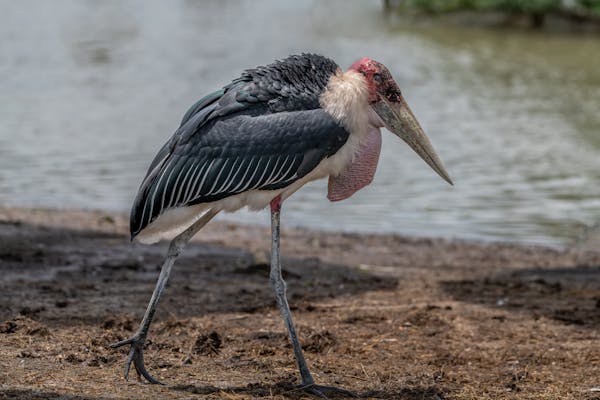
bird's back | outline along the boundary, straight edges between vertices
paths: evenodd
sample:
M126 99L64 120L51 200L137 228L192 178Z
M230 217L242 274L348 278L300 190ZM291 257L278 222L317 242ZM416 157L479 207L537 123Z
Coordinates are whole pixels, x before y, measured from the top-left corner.
M325 89L329 79L339 68L335 62L322 56L304 53L268 65L247 70L225 87L202 98L185 113L180 126L155 157L138 192L131 211L130 226L132 239L168 209L212 202L249 190L273 190L290 184L306 175L323 159L332 154L344 144L349 133L320 108L319 97Z

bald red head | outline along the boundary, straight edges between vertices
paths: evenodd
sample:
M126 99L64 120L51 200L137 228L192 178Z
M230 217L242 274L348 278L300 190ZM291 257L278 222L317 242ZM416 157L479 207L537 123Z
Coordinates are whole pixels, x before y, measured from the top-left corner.
M401 94L400 89L392 77L388 69L382 64L367 57L363 57L351 65L349 69L360 73L364 76L369 88L370 94L370 101L375 102L379 100L381 95L392 102L399 102L401 99Z

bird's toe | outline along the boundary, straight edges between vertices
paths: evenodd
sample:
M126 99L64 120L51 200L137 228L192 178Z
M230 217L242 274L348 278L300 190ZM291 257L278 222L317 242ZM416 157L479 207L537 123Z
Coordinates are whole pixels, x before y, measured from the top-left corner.
M139 378L143 378L148 382L152 384L163 384L152 376L147 370L144 363L143 354L143 347L145 340L137 335L132 336L134 337L109 345L113 348L117 348L126 345L131 345L130 350L126 360L124 371L124 377L126 381L128 379L132 363Z
M313 384L304 384L300 385L300 389L306 392L314 395L319 397L327 399L331 397L337 398L341 397L348 398L358 398L358 395L350 391L340 388L332 386L319 385Z

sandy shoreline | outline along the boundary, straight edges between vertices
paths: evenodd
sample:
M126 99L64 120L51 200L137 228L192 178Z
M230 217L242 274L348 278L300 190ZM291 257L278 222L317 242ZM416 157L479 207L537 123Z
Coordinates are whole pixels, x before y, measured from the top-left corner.
M505 252L509 249L530 251L566 253L573 255L600 253L600 233L597 236L595 227L591 228L586 237L574 244L562 246L549 246L514 242L492 241L479 241L470 239L448 238L418 237L392 233L380 234L352 232L335 232L296 227L283 226L282 235L286 238L281 245L289 244L292 253L301 255L315 246L317 242L326 241L328 245L337 244L343 247L366 240L379 246L402 243L409 245L418 244L436 245L445 248L461 249L467 252L500 249ZM23 224L47 227L55 227L73 230L92 230L111 234L129 235L129 217L125 213L97 210L37 208L20 208L0 205L0 223L9 224ZM270 251L270 228L266 226L246 224L227 221L213 220L194 237L193 242L210 242L235 247L241 247L251 250ZM341 255L335 253L340 249L333 248L334 257ZM329 252L319 253L319 256L328 256ZM306 242L310 242L307 248Z
M340 234L296 229L283 229L282 248L291 304L310 365L319 383L340 385L372 398L514 399L599 398L591 389L600 385L600 252L576 248L557 249L541 247L382 235ZM152 290L167 245L143 246L128 242L126 215L95 211L23 209L0 207L0 350L0 398L161 398L303 398L303 394L292 389L297 378L294 363L268 284L269 228L215 221L207 226L195 239L176 266L152 328L146 356L149 369L170 385L159 387L123 381L120 375L125 354L105 348L110 342L127 337L136 328ZM218 336L217 350L204 344Z

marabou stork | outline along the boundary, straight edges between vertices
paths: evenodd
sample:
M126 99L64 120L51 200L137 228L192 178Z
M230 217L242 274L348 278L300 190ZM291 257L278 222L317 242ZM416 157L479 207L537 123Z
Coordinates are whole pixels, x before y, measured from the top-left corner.
M385 127L406 142L434 171L451 184L451 180L427 137L406 103L397 84L385 66L368 58L359 59L344 73L333 60L314 54L293 55L265 66L247 70L225 87L202 98L187 111L179 127L152 161L132 207L130 222L131 236L143 243L153 243L164 238L173 238L151 299L139 328L131 338L115 343L112 347L131 345L125 368L125 379L132 363L137 373L151 383L160 383L147 372L143 359L143 347L158 302L176 258L190 239L210 220L221 211L231 212L246 206L256 211L271 205L272 245L270 280L291 341L302 380L301 387L319 396L335 388L316 385L303 356L286 297L286 284L282 278L279 252L280 230L280 213L282 202L309 181L328 177L328 199L334 201L343 200L370 183L375 172L381 148L380 128Z

